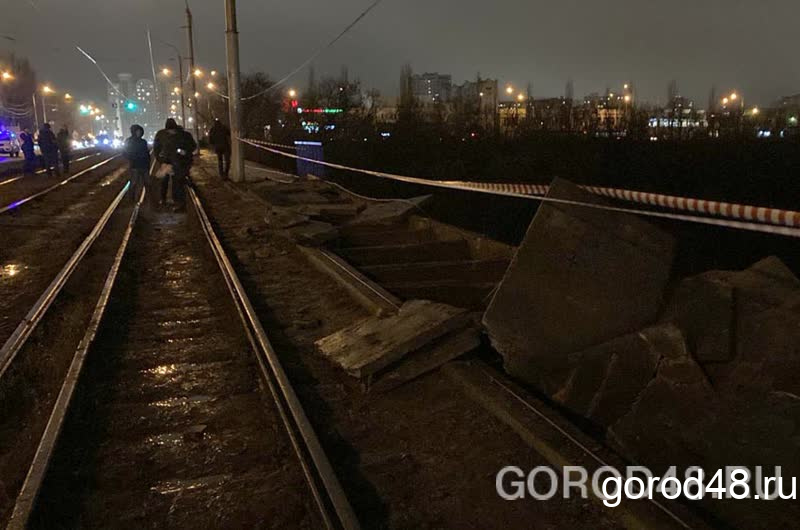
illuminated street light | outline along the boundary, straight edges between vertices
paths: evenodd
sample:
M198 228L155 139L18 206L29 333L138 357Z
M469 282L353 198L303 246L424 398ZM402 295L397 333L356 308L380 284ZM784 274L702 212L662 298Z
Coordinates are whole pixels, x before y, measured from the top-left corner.
M289 97L294 98L297 96L297 91L294 89L290 89L288 92Z
M199 78L203 77L203 73L201 69L200 68L196 68L194 71L194 75Z
M217 75L218 74L216 70L212 70L210 73L210 74L212 77L216 77Z
M525 100L526 99L524 94L521 93L517 95L517 100L521 102Z
M510 95L513 94L514 90L512 86L510 84L506 89L506 93Z
M754 116L759 114L760 113L760 109L758 107L754 107L751 112Z
M65 100L68 101L72 100L73 98L72 94L66 93L64 97Z
M14 77L11 73L7 71L3 71L1 75L3 81L7 81L15 79L14 78Z
M629 103L631 100L632 99L630 95L628 94L627 93L624 97L624 101L627 103Z
M170 76L172 73L170 69L166 67L164 67L161 72L164 76Z
M174 86L173 93L175 94L179 94L181 91L180 87L176 86L175 88Z
M197 100L198 98L199 100L200 94L199 92L195 92L194 95L194 96Z
M54 91L50 86L46 85L44 87L43 85L42 92L45 94L49 94L54 93Z
M723 105L727 105L729 102L729 100L726 96L722 101Z
M212 90L211 91L215 90L216 87L214 83L213 82L209 82L207 85L208 90Z
M730 100L732 101L736 101L738 97L738 94L735 92L730 95Z

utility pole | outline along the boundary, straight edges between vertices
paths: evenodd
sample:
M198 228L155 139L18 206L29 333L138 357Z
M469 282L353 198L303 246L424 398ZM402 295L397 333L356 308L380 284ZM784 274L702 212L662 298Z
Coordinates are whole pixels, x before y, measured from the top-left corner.
M36 129L38 131L40 128L36 99L36 95L35 90L32 95L33 110Z
M181 99L181 114L182 124L185 128L186 120L186 112L184 83L183 70L183 63L184 59L178 51L177 56L179 68L179 84L178 86Z
M199 132L198 109L198 102L196 84L195 65L195 61L193 37L193 29L192 14L187 0L186 0L187 32L189 52L191 85L191 96L193 99L193 116L195 140L199 143L200 139Z
M231 177L234 182L241 182L245 179L243 149L240 141L241 133L241 90L239 56L239 48L235 0L225 0L226 18L226 36L227 70L229 89L229 117L232 149L231 156L232 167Z

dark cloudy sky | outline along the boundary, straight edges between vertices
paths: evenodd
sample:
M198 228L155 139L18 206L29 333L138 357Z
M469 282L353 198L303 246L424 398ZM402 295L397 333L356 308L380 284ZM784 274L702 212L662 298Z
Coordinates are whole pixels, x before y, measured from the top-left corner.
M384 0L361 24L315 62L318 74L338 72L341 64L348 64L351 74L388 95L394 95L402 63L409 61L416 72L435 71L451 73L457 82L474 78L477 72L521 87L530 81L537 96L562 95L567 78L573 78L576 96L620 86L626 79L635 82L640 99L664 101L670 79L677 79L681 92L705 106L712 83L721 91L734 88L745 94L748 103L767 105L780 96L800 91L800 30L800 3L796 0L620 0L605 2L585 0ZM125 70L144 77L149 71L144 31L149 23L155 37L184 47L182 0L34 0L45 14L35 12L26 0L0 0L0 34L16 37L16 45L0 38L0 46L30 57L42 78L81 97L104 93L103 81L91 65L73 49L78 43L97 58L110 75ZM264 70L274 78L283 76L346 26L372 0L239 0L242 66L245 71ZM190 0L195 15L198 63L208 67L224 69L223 0ZM157 63L165 63L170 50L157 44ZM302 88L308 75L303 71L292 84Z

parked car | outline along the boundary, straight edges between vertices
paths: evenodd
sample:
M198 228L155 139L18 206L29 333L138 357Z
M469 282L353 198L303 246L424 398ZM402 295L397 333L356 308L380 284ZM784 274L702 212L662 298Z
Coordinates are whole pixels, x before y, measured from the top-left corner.
M13 157L18 157L20 153L20 145L16 134L10 131L0 131L0 153L11 155Z

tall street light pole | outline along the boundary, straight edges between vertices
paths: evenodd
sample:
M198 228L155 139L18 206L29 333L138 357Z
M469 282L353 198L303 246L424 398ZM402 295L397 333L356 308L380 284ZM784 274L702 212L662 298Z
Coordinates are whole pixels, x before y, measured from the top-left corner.
M232 147L231 156L232 167L231 177L234 182L241 182L245 179L243 151L240 139L241 135L241 89L239 55L239 48L235 0L225 0L226 24L226 36L227 70L229 86L229 122L232 139L231 143Z
M198 102L196 84L196 76L193 36L193 25L192 14L187 0L186 1L187 29L187 33L189 53L191 85L191 96L193 99L193 126L195 138L199 144L200 139L199 134L198 109Z

